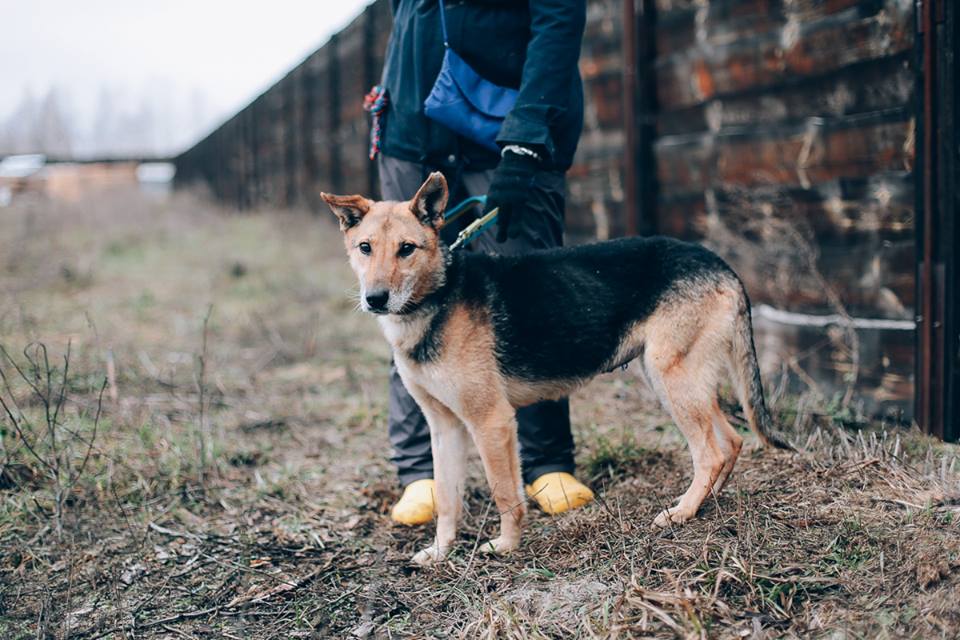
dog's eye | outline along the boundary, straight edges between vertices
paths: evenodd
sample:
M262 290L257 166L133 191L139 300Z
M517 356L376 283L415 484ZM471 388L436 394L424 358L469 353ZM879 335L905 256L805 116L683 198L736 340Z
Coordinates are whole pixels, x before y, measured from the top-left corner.
M362 242L358 244L359 251L365 255L369 255L371 252L371 245L367 242Z
M401 257L407 257L411 255L415 251L416 247L414 244L405 242L406 243L402 243L397 254Z

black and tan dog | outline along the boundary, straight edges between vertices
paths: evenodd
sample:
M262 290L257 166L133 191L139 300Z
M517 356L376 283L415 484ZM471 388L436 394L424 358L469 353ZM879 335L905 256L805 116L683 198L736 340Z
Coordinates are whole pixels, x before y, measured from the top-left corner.
M526 507L522 489L514 410L541 400L561 398L598 375L635 360L689 443L695 469L692 483L674 506L660 513L653 523L661 527L693 518L707 495L723 489L743 444L718 405L718 385L728 372L751 427L765 444L783 445L772 436L753 344L749 302L741 281L724 261L703 247L666 238L634 238L532 253L521 257L496 257L460 251L451 253L438 237L449 192L442 174L433 173L410 202L374 202L359 196L322 195L339 219L351 265L360 282L360 308L377 315L405 385L429 422L436 481L437 531L434 543L413 557L421 565L443 558L454 542L460 508L468 434L476 442L501 520L500 536L484 547L502 553L517 548Z

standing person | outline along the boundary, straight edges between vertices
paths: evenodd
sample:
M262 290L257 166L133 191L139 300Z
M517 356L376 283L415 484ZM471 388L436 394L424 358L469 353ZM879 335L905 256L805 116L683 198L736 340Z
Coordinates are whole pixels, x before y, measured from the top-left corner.
M487 209L500 208L495 233L485 232L470 245L470 249L508 256L563 245L565 171L570 167L582 127L583 91L577 64L585 20L585 0L392 0L394 23L387 50L382 85L368 99L376 115L371 154L379 153L378 165L382 199L402 201L411 198L430 172L440 169L449 180L452 204L472 195L488 195ZM587 504L593 497L591 490L574 478L574 446L567 399L531 405L517 411L521 459L527 491L547 513L558 513ZM516 101L506 116L495 142L500 153L460 136L424 115L423 105L439 73L444 56L444 32L449 46L486 81L518 90ZM415 402L407 393L395 367L391 365L388 428L403 495L391 512L394 521L412 525L431 521L433 514L433 466L428 425ZM444 230L455 237L456 229Z

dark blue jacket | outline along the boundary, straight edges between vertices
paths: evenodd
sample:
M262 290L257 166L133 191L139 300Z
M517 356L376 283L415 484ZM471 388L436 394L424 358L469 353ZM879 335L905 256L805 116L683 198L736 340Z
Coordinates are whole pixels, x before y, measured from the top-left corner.
M546 154L546 169L565 170L570 166L583 125L583 89L577 64L585 22L585 0L445 0L450 46L482 76L494 83L520 90L517 102L507 117L497 139L500 144L518 143L536 147ZM499 161L498 155L462 138L424 116L422 106L441 68L443 49L438 0L392 0L394 23L388 46L382 82L389 92L390 104L385 121L381 150L386 155L448 169L460 164L466 171L494 168Z

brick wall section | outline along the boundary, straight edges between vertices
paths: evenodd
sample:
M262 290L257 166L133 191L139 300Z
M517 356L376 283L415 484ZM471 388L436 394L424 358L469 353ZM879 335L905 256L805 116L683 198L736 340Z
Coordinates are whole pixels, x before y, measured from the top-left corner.
M913 3L908 0L654 0L656 59L640 73L654 73L658 106L653 153L657 168L656 226L663 233L703 241L721 253L741 274L754 302L805 315L837 312L837 300L851 316L899 320L912 319L914 302L913 163ZM375 167L365 158L370 124L361 109L361 96L378 79L391 19L387 0L377 0L347 27L254 102L177 159L179 182L206 181L218 198L241 209L258 206L298 206L320 210L319 191L375 193ZM623 176L622 0L590 0L581 64L586 100L584 132L568 182L568 237L573 241L621 236L626 228ZM856 390L869 411L911 410L914 332L898 330L858 331L858 354L844 331L758 322L760 349L766 371L788 370L790 380L804 380L828 396L843 389L856 372Z

